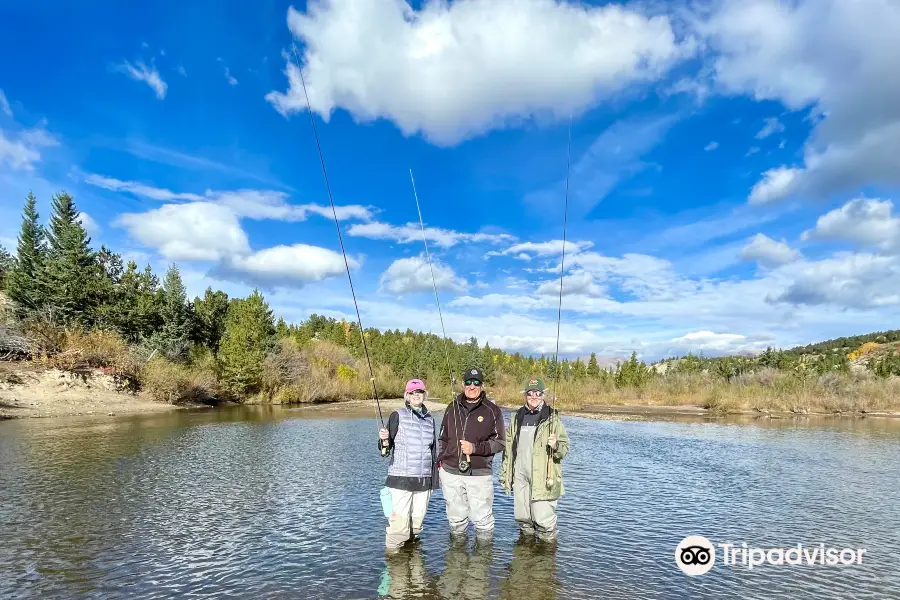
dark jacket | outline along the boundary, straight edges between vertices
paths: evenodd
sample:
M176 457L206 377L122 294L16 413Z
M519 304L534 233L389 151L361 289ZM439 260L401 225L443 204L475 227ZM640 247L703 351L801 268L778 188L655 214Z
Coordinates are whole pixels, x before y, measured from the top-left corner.
M488 398L483 391L477 402L469 403L463 394L459 394L447 408L443 417L438 440L438 462L440 467L452 474L473 475L493 475L493 456L505 448L505 428L503 416L499 407ZM470 456L471 468L465 473L460 473L458 466L462 454L459 439L474 443L474 449Z
M388 475L385 482L386 487L404 490L413 492L440 489L439 480L437 454L437 440L436 435L431 447L432 463L433 467L431 477L421 478ZM399 416L397 411L393 411L388 419L387 428L389 433L388 444L388 454L393 462L393 454L394 442L399 429ZM423 403L423 413L420 415L414 411L412 412L421 418L430 414L427 408ZM382 447L382 442L379 438L377 441L379 454ZM406 401L406 407L411 408L410 402Z

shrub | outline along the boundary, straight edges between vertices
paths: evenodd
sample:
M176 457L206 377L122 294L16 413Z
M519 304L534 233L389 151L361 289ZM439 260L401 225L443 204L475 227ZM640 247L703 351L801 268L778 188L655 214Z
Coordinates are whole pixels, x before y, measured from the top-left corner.
M163 358L154 358L143 368L142 375L143 388L156 400L172 404L196 403L209 404L216 404L221 400L215 373L209 369L196 365L188 365L173 363Z

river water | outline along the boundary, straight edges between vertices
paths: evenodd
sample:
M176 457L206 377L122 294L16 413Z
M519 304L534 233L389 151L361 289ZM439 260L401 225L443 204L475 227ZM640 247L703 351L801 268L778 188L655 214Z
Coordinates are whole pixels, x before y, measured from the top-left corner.
M229 409L92 419L21 420L0 423L0 598L473 598L549 599L628 598L900 598L900 423L888 420L765 421L753 423L603 420L564 416L573 446L563 468L567 493L559 503L560 540L556 546L518 543L511 498L495 488L496 531L492 543L451 543L440 491L432 498L421 542L395 556L384 556L384 520L378 496L386 467L376 448L374 414L266 407ZM711 572L690 578L675 565L675 547L687 535L703 535L713 541L764 548L865 548L861 565L723 565L720 553Z

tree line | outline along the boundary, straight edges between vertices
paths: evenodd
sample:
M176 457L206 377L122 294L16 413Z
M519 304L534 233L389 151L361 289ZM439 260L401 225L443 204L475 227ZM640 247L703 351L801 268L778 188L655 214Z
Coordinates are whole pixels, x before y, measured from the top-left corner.
M230 298L225 292L208 287L202 297L188 298L178 266L170 265L161 281L151 268L123 258L105 246L95 251L72 196L63 191L52 197L50 219L42 225L35 196L30 192L25 201L15 257L0 246L0 285L12 302L23 327L39 340L55 339L45 333L66 329L109 332L119 336L145 363L158 359L181 365L200 363L211 365L222 388L239 399L263 390L267 360L281 353L328 344L345 349L349 358L338 375L368 380L358 324L314 314L298 324L275 318L261 291L255 290L245 298ZM469 365L481 368L489 385L503 378L521 381L536 374L550 381L578 382L595 380L621 387L638 387L665 373L710 373L727 380L760 368L809 373L846 372L850 366L845 354L835 351L813 359L796 349L781 352L770 348L756 357L707 358L693 355L662 361L669 369L639 361L635 353L612 368L601 368L595 352L587 359L557 361L551 356L535 356L508 352L479 343L474 336L462 344L431 333L369 328L364 331L367 349L375 366L386 367L399 379L425 376L446 386ZM895 356L871 367L878 375L900 374L900 358ZM837 348L869 335L823 342L822 349ZM895 331L870 334L878 339L900 339ZM44 340L45 352L59 350Z

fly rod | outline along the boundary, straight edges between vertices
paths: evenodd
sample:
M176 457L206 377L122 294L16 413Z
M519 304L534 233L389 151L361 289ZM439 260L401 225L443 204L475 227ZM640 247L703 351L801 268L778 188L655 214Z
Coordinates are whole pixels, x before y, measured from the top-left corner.
M551 392L553 399L553 409L556 409L557 402L555 392L559 382L560 371L559 352L561 317L564 274L568 204L571 149L571 134L572 118L570 114L568 130L567 145L566 179L564 213L562 253L560 269L560 280L557 327L556 349L554 358L556 371ZM553 449L549 449L548 455L546 487L550 489L556 480L552 474L553 458ZM558 409L551 412L548 427L552 435L553 429L553 412L557 412L555 419L559 420Z
M453 383L454 379L452 369L450 357L450 348L449 341L446 335L443 318L436 285L436 281L433 270L433 266L428 247L421 210L416 188L414 177L410 168L410 177L418 214L424 247L429 265L432 281L435 299L439 315L444 342L448 373L450 390L450 401L452 405L454 398ZM466 454L466 460L459 463L460 470L466 471L470 462L470 457ZM459 431L459 421L457 411L454 410L455 421L457 425L457 431ZM457 439L457 452L458 458L460 453L459 448L460 443Z
M373 398L376 404L377 414L381 427L385 427L379 400L376 383L359 310L343 240L334 202L328 178L324 159L317 132L305 81L297 52L296 45L292 43L293 56L299 73L306 101L308 114L318 153L327 193L332 208L333 216L344 261L347 275L356 312L360 335L367 363L373 391ZM386 457L388 450L388 440L383 440L381 444L381 455Z

